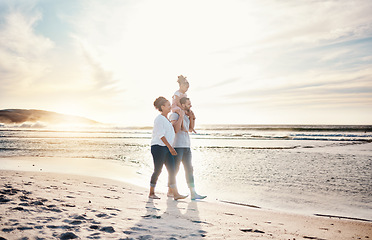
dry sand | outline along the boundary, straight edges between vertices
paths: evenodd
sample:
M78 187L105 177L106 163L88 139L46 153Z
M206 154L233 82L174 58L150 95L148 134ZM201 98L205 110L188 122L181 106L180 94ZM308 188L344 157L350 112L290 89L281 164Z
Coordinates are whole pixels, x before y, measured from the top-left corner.
M0 239L152 239L326 239L367 239L372 238L372 222L323 217L297 215L216 202L210 199L202 201L192 201L188 199L177 201L167 198L165 194L160 193L161 200L148 200L146 189L127 183L103 178L55 173L1 170L0 191Z

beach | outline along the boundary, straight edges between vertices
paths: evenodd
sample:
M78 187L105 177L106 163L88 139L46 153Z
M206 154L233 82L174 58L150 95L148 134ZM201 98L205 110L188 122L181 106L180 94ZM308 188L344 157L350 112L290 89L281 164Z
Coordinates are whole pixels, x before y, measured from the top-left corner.
M87 239L159 240L206 239L351 240L369 240L372 236L372 57L372 1L280 1L276 0L230 1L94 1L0 0L0 240Z
M333 215L372 220L372 185L371 180L372 164L372 126L319 126L315 125L303 126L261 126L252 125L224 126L199 127L196 134L191 134L192 161L196 186L196 190L201 194L208 195L208 198L259 206L263 208L284 212L308 215L320 214L325 215ZM46 171L80 175L97 176L130 183L147 188L153 169L153 160L150 152L151 128L123 128L117 127L72 129L14 127L0 127L0 157L2 161L0 169L7 170ZM182 163L177 178L177 184L181 193L188 193ZM160 176L157 188L161 191L166 191L167 175L164 169Z
M163 192L159 192L160 200L152 200L148 198L148 189L124 181L114 180L115 171L110 177L95 177L94 167L90 166L81 167L79 171L75 171L78 165L67 168L61 168L70 159L60 159L35 162L36 158L0 158L0 166L8 170L1 170L0 219L1 224L0 239L186 239L368 239L372 237L372 223L368 221L345 219L334 217L311 216L277 211L251 206L226 203L213 199L206 199L202 201L192 201L188 198L184 200L175 201ZM117 170L130 179L134 170L123 166ZM101 169L110 168L111 164L106 161L101 161L102 165L96 165Z
M166 196L167 186L167 173L164 167L156 188L161 200L148 200L148 188L153 166L150 150L151 129L132 128L82 129L69 130L20 128L12 127L0 129L0 169L1 173L0 190L0 239L247 239L370 239L372 230L372 197L370 176L372 155L370 127L314 126L258 126L213 127L197 129L198 133L191 136L195 182L197 192L208 197L201 201L191 201L189 197L184 200L176 201ZM180 194L189 194L182 165L176 181Z

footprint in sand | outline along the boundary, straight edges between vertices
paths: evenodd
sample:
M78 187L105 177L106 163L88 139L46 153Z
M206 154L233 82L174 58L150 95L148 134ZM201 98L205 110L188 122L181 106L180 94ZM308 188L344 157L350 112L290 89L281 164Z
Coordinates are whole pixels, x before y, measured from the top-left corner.
M71 232L68 232L61 234L59 238L62 240L74 239L78 238L78 236Z
M155 238L151 235L143 235L138 237L140 238L138 239L143 240L151 240ZM172 238L175 239L177 238Z
M2 231L3 232L7 233L10 232L14 231L16 229L12 228L3 228Z
M321 238L310 236L303 236L303 238L308 239L321 240L326 240Z
M80 215L71 215L73 216L69 216L72 217L73 219L82 220L90 220L85 217L86 216Z
M100 226L98 225L92 225L88 228L96 230L100 228Z
M22 196L19 196L20 201L28 201L32 199L30 198L25 195L20 195Z
M141 217L149 219L153 218L154 219L160 219L161 217L162 216L154 215L143 215L145 216L141 216Z
M114 208L107 207L105 208L106 210L119 211L119 212L122 210Z
M83 223L81 220L75 220L69 223L72 225L79 225Z
M103 218L107 218L105 219L112 218L110 216L104 213L99 213L101 214L97 214L96 217Z
M45 204L41 201L34 201L29 204L33 205L43 205Z
M94 233L92 234L87 238L92 239L99 239L102 237L98 236L101 234L99 233Z
M103 227L99 230L101 231L109 233L111 233L115 232L114 228L110 226L106 227Z
M76 207L76 205L72 204L62 204L62 206L67 207Z
M34 228L32 227L17 227L17 229L22 231L27 230L31 230Z
M130 229L134 231L149 231L149 230L144 228L138 227L131 227Z
M41 209L54 212L60 213L63 211L57 208L50 208L44 207Z
M4 203L9 202L12 200L10 199L9 199L5 196L4 195L0 195L0 204Z
M14 207L16 208L11 208L12 210L23 211L27 212L30 211L21 207Z

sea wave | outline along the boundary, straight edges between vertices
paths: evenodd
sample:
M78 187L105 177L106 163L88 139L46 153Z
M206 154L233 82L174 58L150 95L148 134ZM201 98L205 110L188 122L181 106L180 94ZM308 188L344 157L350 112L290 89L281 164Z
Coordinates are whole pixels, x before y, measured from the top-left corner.
M280 131L301 132L327 131L351 132L372 132L372 125L202 125L199 129L206 130L226 130L255 131Z
M247 130L241 131L223 131L201 130L196 134L191 134L191 139L214 140L274 140L279 141L292 140L305 141L303 140L322 141L353 141L372 142L372 134L361 132L342 132L281 132L277 131L265 132L247 132ZM0 130L0 139L35 139L39 138L46 139L108 139L117 140L126 139L151 140L151 131L132 131L128 130L124 131L109 131L105 130L101 131L67 131L45 130L14 130L7 129L5 130Z

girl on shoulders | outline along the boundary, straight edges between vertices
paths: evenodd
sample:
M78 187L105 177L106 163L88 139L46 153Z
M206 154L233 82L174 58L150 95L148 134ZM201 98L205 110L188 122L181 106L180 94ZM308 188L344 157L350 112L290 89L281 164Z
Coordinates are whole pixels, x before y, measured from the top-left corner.
M180 102L180 98L187 97L186 91L187 92L189 87L189 83L186 78L182 75L181 74L178 78L177 82L179 83L179 90L177 90L174 94L172 98L172 111L177 113L180 114L180 111L183 111L182 106Z
M178 78L177 82L179 83L179 90L177 90L174 94L172 98L172 112L174 112L180 115L181 115L181 111L183 111L182 115L186 113L182 107L182 105L179 100L185 97L186 99L187 97L186 91L187 92L189 88L189 83L186 78L182 75L181 74ZM185 128L182 122L181 129L183 131L185 131ZM194 118L189 120L194 120L196 119L194 114L190 117ZM195 132L194 129L190 129L191 132Z

